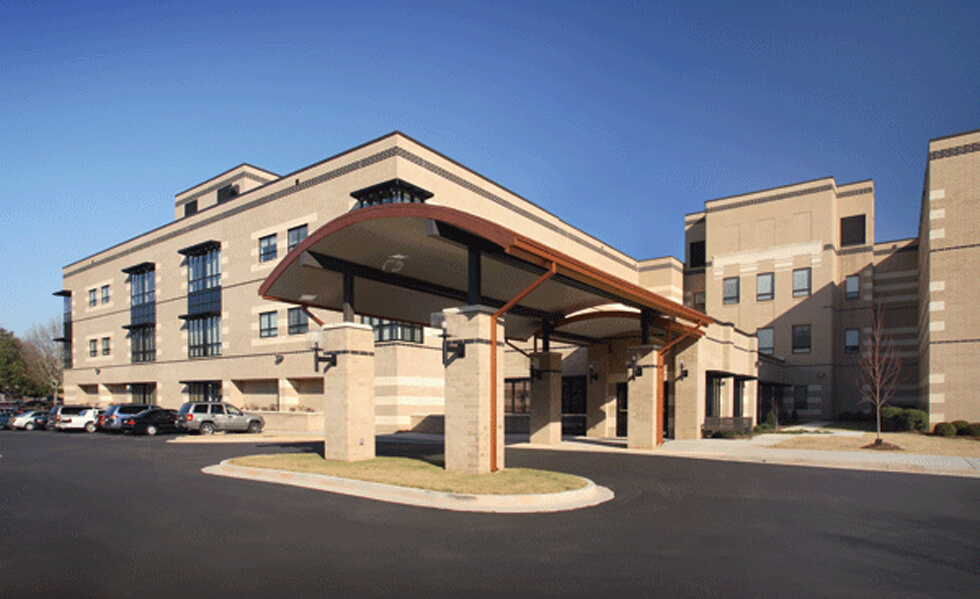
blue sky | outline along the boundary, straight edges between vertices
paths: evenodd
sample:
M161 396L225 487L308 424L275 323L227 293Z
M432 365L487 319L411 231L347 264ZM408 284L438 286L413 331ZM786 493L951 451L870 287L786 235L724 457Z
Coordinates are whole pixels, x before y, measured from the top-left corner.
M972 2L833 2L827 3L637 2L248 2L55 2L43 0L4 0L0 5L0 228L0 326L22 335L30 325L60 315L61 266L172 220L174 194L244 161L284 174L397 129L468 166L636 258L683 254L683 214L701 209L705 200L831 175L841 184L873 177L876 184L878 241L915 236L928 139L980 128L980 5Z

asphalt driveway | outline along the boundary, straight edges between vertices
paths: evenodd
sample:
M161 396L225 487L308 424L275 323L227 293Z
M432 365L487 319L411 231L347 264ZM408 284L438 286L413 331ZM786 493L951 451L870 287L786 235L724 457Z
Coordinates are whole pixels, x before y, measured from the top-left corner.
M705 597L975 597L980 584L980 482L974 479L745 464L605 453L560 452L507 448L507 464L560 470L584 476L616 491L615 500L588 510L550 514L507 515L459 513L396 505L291 487L207 476L199 468L239 454L314 450L312 445L237 444L225 445L166 444L166 438L0 431L0 597L462 597ZM379 444L379 454L439 454L439 445Z

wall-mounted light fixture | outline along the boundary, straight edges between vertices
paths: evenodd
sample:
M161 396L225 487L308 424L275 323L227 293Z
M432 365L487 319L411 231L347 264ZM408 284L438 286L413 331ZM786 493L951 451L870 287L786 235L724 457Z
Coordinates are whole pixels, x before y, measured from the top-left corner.
M588 368L588 376L590 382L594 382L598 380L599 376L593 363L589 363Z
M275 359L275 364L278 365L282 363L285 357L281 354L277 353L275 356L274 361Z
M96 375L99 375L101 372L100 368L95 368L94 371Z
M627 367L630 374L629 378L631 379L639 378L643 373L643 367L638 364L639 356L635 353L631 353L627 359Z
M685 366L684 362L679 362L679 372L676 380L682 380L688 376L688 371Z
M325 364L324 373L328 368L337 366L337 356L336 352L330 352L320 349L319 345L322 340L322 331L310 331L308 336L312 342L312 350L314 358L314 371L319 373L321 364Z
M463 340L450 340L446 328L446 324L444 320L441 325L442 331L441 337L443 342L442 345L442 360L444 367L456 359L465 357L465 345Z

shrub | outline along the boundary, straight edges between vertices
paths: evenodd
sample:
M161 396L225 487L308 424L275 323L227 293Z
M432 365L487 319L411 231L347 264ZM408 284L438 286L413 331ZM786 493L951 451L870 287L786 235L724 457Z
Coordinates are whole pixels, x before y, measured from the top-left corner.
M966 430L969 425L969 422L962 420L956 420L951 423L955 428L957 435L967 435Z
M952 424L945 422L940 423L936 424L932 434L937 435L935 436L951 437L956 435L956 428Z
M774 430L773 427L765 423L754 426L752 430L753 434L764 434L772 432Z
M778 425L776 413L774 409L771 409L768 413L765 421L763 425L771 429L775 429Z
M967 426L966 431L968 436L976 437L980 437L980 423L972 423Z
M905 430L923 432L928 430L928 413L922 410L916 409L905 409L904 416L908 428Z
M909 408L904 408L892 406L887 406L881 409L882 423L882 430L897 432L922 431L927 430L928 424L928 414L921 410Z

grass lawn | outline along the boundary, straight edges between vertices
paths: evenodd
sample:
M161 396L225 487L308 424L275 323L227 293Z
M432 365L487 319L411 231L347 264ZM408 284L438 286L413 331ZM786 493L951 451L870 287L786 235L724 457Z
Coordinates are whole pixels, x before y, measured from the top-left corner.
M475 475L448 472L442 467L422 460L405 458L381 457L366 461L349 463L325 460L316 454L278 454L249 456L229 460L233 464L238 466L273 469L325 475L444 492L464 494L488 494L492 495L554 493L582 488L587 484L584 479L563 473L521 468L506 468L496 473Z
M952 456L980 458L980 440L968 437L941 437L918 433L882 433L883 441L899 446L903 453L929 455ZM875 440L874 432L856 436L830 435L798 435L772 446L781 449L808 449L838 451L873 451L861 449Z

